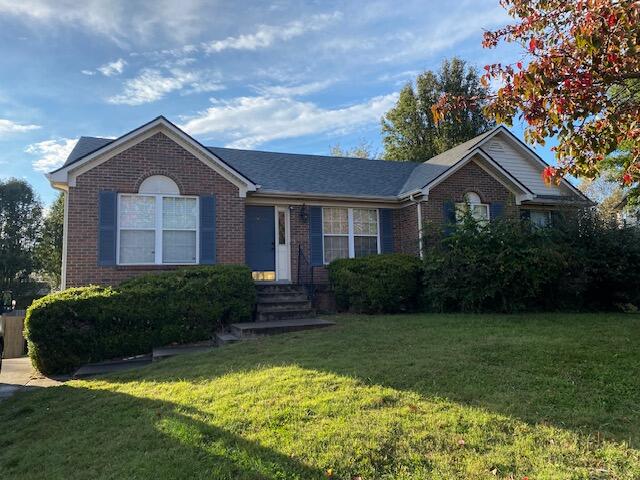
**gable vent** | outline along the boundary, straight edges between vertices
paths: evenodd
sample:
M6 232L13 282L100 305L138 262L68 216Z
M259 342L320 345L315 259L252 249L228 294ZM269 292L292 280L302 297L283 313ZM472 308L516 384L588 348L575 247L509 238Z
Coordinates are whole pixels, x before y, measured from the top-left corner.
M489 147L491 150L500 151L504 151L504 148L502 143L498 141L492 141L489 143Z

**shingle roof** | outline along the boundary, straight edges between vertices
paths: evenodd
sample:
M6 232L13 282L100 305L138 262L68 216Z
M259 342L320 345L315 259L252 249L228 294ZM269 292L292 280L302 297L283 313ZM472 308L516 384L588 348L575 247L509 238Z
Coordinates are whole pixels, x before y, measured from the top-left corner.
M374 160L349 157L340 157L245 150L217 147L205 147L231 167L260 186L260 191L355 196L394 197L423 187L436 178L463 157L490 132L486 132L423 163ZM111 143L112 139L82 136L79 140L63 166L71 165L87 155Z
M427 164L447 166L448 167L452 166L474 149L475 146L495 131L492 129L456 146L426 161Z
M395 196L400 193L407 179L419 164L411 162L397 162L346 157L337 157L242 150L216 147L207 147L210 151L244 175L252 179L261 186L261 191L299 192L319 194L334 194L376 196Z
M104 138L81 136L63 165L66 166L73 163L83 157L105 146L113 141L113 139L108 139Z

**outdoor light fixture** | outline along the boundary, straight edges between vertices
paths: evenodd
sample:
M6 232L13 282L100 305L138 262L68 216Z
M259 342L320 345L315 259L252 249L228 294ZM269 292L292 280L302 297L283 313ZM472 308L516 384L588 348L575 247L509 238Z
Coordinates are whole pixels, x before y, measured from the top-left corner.
M307 208L305 204L302 204L300 211L300 218L303 223L306 223L308 219L308 212Z

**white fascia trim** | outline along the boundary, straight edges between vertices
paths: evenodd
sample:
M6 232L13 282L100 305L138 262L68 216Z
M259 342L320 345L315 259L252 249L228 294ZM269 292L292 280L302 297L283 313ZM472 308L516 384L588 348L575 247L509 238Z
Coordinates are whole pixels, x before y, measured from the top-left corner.
M105 162L114 156L158 133L163 133L216 172L239 188L240 196L244 197L248 191L255 191L258 186L228 166L219 158L193 140L186 134L163 118L158 118L142 129L134 131L110 143L104 147L88 155L80 161L58 171L46 175L52 184L59 183L75 186L76 178L80 175Z
M313 193L288 191L268 190L261 189L250 197L264 196L277 197L292 197L296 199L306 198L307 199L337 199L349 201L350 200L388 202L397 202L399 197L391 196L356 195L335 194L329 193Z

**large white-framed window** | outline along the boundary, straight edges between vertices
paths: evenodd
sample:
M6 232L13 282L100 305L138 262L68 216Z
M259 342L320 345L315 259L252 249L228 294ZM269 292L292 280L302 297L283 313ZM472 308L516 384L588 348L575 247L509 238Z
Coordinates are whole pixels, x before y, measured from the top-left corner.
M462 222L466 214L469 213L476 222L481 225L486 225L490 219L490 209L488 204L482 203L480 196L474 192L467 192L464 197L464 202L456 203L455 207L456 219L458 223Z
M139 194L118 194L118 221L117 256L119 265L172 265L197 264L199 260L199 197L161 194L137 193Z
M323 221L323 247L324 263L327 264L339 258L356 258L368 255L380 253L380 242L379 213L378 209L337 207L324 207L322 211Z

